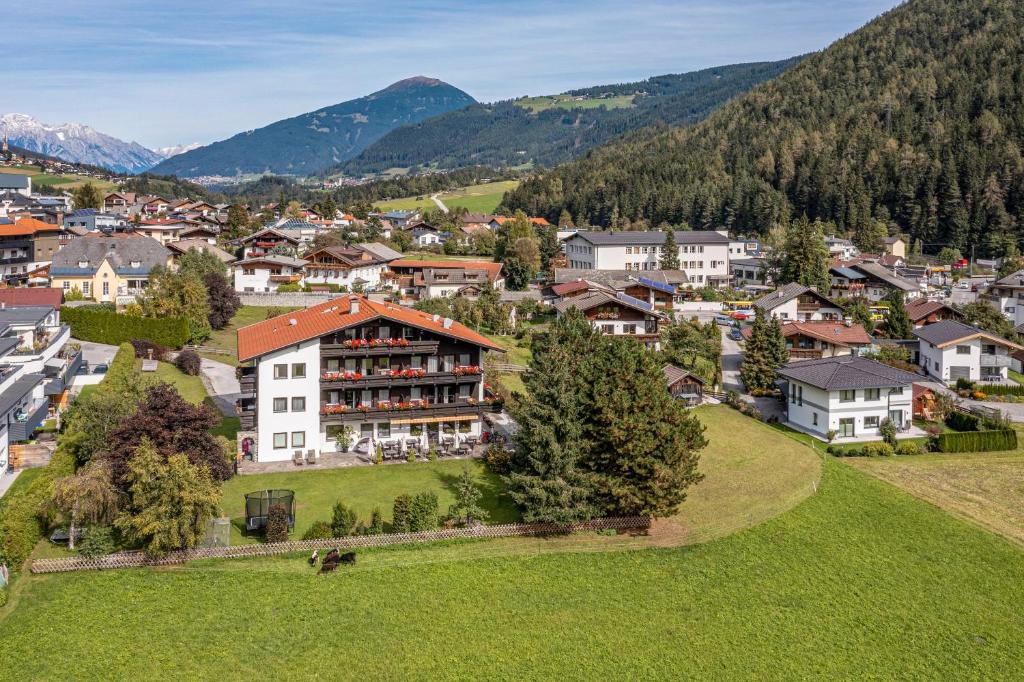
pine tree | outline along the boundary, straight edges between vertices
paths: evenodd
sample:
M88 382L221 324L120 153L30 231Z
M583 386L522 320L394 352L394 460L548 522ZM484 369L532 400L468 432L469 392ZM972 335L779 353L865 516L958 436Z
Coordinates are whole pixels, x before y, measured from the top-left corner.
M666 235L659 266L661 270L676 270L680 269L678 249L673 230L670 227L665 230Z
M516 439L516 449L506 481L509 495L522 508L525 521L567 523L591 517L590 484L577 466L583 451L582 426L587 410L586 395L589 373L586 367L602 339L587 319L575 309L570 309L563 317L556 320L545 334L539 335L533 340L533 357L523 379L531 399L514 402L510 410L519 427Z
M756 307L754 322L751 329L751 335L746 345L743 362L741 366L740 377L748 391L764 391L772 389L777 376L776 370L788 361L788 353L786 349L781 327L777 320L769 320L762 309Z
M830 285L828 250L824 241L824 225L819 221L811 223L805 214L787 228L779 284L795 282L822 291L827 291Z
M767 334L768 356L773 367L776 369L784 365L789 362L790 356L789 350L786 346L785 338L781 323L778 319L773 317L768 322Z
M488 517L488 513L480 504L482 493L477 486L469 469L465 468L456 483L455 497L457 501L450 507L449 516L464 525L471 525L477 522L485 521Z
M587 473L592 486L594 500L601 513L611 516L645 515L659 517L672 515L685 498L688 487L699 482L703 477L697 470L699 452L707 443L703 435L704 427L681 403L672 399L665 388L663 371L656 357L631 339L611 338L604 341L599 351L592 359L594 370L588 394L592 407L585 419L584 434L586 446L580 465Z
M89 208L98 209L102 208L103 201L103 197L95 185L90 182L86 182L72 192L72 201L74 208L79 209Z
M909 339L913 338L912 332L913 328L906 310L903 292L895 288L887 295L885 300L889 305L889 311L886 323L886 327L889 337L895 339Z

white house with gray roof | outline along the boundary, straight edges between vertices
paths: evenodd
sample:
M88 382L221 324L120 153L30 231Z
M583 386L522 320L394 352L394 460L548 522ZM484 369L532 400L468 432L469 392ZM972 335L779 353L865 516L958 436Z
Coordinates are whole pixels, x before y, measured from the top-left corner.
M7 173L0 173L0 192L5 191L10 191L21 195L25 197L30 197L32 193L32 181L30 175Z
M944 320L913 330L914 335L919 339L919 363L932 377L950 385L961 378L973 381L1005 382L1008 378L1008 368L1012 365L1012 353L1024 350L1022 346L980 329L954 320Z
M769 316L784 321L808 321L839 320L843 319L843 310L838 304L811 288L797 283L788 283L754 301L754 307L761 309Z
M666 233L661 231L579 231L565 240L565 255L570 268L588 270L608 270L638 272L659 270L664 251ZM676 231L674 236L678 249L679 268L686 273L689 285L694 288L727 286L730 280L729 258L730 240L725 231Z
M249 257L234 263L234 288L236 292L275 292L281 284L299 284L303 282L304 276L304 267L309 261L280 254L265 255Z
M908 429L912 420L912 388L914 381L920 379L917 375L871 360L852 355L792 362L778 370L779 377L785 382L787 423L794 428L826 440L830 431L835 431L838 439L880 439L880 424L887 418L891 419L899 429Z

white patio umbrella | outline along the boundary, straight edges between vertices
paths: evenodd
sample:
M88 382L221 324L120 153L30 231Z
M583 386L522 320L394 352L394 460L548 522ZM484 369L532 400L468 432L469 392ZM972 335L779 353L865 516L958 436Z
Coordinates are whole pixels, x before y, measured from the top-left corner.
M421 450L425 455L428 451L429 446L427 434L427 429L424 423L421 427L421 435L420 440Z

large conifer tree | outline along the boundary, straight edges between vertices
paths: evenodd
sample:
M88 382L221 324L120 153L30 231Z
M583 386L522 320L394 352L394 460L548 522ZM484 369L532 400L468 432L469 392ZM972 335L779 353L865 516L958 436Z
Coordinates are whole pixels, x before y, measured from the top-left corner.
M889 311L886 324L887 331L890 338L897 339L909 339L913 338L911 323L905 307L903 292L897 289L893 289L886 297L886 301L889 305Z

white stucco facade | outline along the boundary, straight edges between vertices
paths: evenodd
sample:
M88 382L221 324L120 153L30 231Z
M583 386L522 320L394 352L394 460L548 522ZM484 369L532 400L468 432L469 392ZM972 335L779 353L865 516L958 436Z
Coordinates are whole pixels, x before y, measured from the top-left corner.
M944 347L937 346L922 339L920 343L919 362L929 375L947 384L955 383L959 377L974 381L1005 381L1008 376L1007 371L1011 364L1010 350L1006 347L983 339L976 338Z
M362 280L361 284L365 290L376 290L380 288L381 274L386 267L385 263L375 263L375 264L347 269L340 268L333 270L307 268L304 277L304 282L308 284L334 284L347 287L350 291L357 280Z
M617 243L607 244L594 242L587 232L578 232L565 240L565 255L570 268L598 270L625 270L638 272L659 270L664 249L661 245L651 243L650 233L640 232L622 232L612 233ZM680 233L677 237L679 268L687 274L690 287L698 288L723 285L728 282L730 274L729 260L730 242L724 235L719 241L707 240L707 233L693 233ZM688 244L686 234L696 235L701 240ZM636 235L635 241L629 242L630 235ZM658 241L664 241L663 235Z
M788 421L797 428L826 438L829 431L835 431L839 438L865 438L880 437L879 425L886 417L891 418L898 427L909 424L912 418L912 390L910 384L899 388L852 389L844 391L827 391L802 382L790 381L787 401Z

